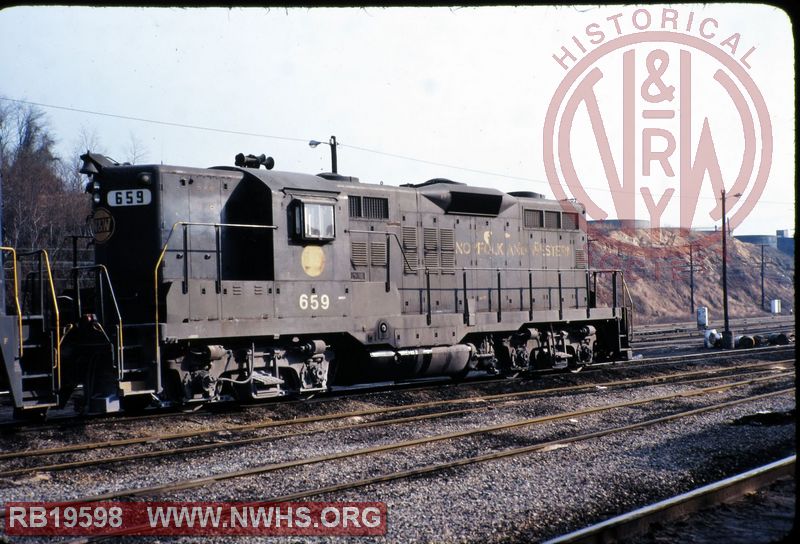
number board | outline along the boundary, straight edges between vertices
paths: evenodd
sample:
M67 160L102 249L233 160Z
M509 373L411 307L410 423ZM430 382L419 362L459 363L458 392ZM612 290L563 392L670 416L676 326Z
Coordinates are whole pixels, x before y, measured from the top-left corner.
M149 189L130 189L128 190L121 190L109 191L107 197L108 205L113 207L120 206L138 206L151 204L151 193Z

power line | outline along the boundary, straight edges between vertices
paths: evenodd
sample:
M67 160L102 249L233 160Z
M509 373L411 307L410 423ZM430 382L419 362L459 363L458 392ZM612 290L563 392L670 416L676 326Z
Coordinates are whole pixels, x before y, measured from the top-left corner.
M308 139L225 129L145 118L56 105L5 97L0 96L0 100L53 109L133 121L173 127L244 136L307 143ZM364 152L415 162L508 179L530 182L549 186L549 182L542 180L476 169L445 163L416 158L338 142L339 146L353 149ZM794 207L794 202L759 200L758 202L764 204L777 204ZM611 188L587 186L584 188L612 193ZM698 200L717 200L717 197L698 196ZM683 195L677 195L678 200L691 197ZM631 193L636 191L617 191L617 193Z
M309 140L298 138L271 135L242 131L238 131L195 125L173 122L156 120L138 117L94 111L71 107L54 105L4 97L0 97L0 100L41 107L74 112L134 121L174 127L245 136L265 138L306 143Z
M348 144L340 144L341 147L346 147L366 152L417 162L461 170L476 173L524 181L529 181L549 185L548 181L539 180L531 178L522 177L475 169L444 163L414 158L407 156L385 152Z

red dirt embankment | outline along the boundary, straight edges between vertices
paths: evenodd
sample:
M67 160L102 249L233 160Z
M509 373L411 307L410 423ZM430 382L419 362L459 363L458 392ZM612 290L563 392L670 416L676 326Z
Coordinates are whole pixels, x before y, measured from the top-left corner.
M707 306L712 321L721 319L723 314L722 291L722 255L721 232L688 231L675 228L614 230L592 224L589 231L590 240L589 255L591 268L618 268L622 270L634 304L636 322L640 324L692 320L690 280L690 243L693 247L695 306ZM769 300L781 299L783 314L789 314L794 308L794 258L774 248L765 247L765 275L764 286L766 311L761 309L761 246L742 242L729 237L727 242L729 315L733 317L764 315L769 312Z

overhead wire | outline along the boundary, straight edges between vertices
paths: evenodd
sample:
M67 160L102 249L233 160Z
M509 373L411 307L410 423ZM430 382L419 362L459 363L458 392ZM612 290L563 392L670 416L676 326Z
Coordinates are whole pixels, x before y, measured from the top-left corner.
M279 140L283 141L308 143L309 139L226 129L146 118L112 113L95 111L77 107L64 106L0 96L0 100L39 107L112 118L194 130L198 130L226 134ZM337 142L337 146L389 157L485 175L520 181L532 182L548 186L550 185L548 181L472 168L397 154L345 143ZM774 201L759 199L758 203L771 204L790 205L794 207L794 201ZM586 189L598 190L606 192L615 192L609 187L595 187L587 186ZM720 200L715 196L697 196L699 200ZM677 199L691 198L687 195L677 195ZM620 194L630 191L615 191Z

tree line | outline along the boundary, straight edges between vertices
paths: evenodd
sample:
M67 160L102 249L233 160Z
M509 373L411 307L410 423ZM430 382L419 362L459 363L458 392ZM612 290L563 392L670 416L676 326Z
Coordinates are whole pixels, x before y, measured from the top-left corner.
M36 107L14 103L0 102L0 180L2 184L2 245L18 248L44 248L57 249L68 245L66 237L72 234L83 234L86 230L86 218L90 211L90 202L82 187L84 180L79 172L80 162L77 155L66 159L58 156L55 149L56 140L46 121L44 113Z

